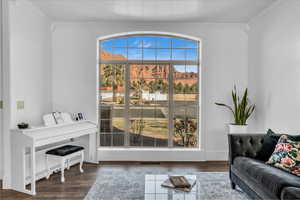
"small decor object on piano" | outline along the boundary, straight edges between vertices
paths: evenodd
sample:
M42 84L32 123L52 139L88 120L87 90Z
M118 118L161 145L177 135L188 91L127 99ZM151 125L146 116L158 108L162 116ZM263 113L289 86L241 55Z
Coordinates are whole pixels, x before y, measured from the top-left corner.
M43 117L44 125L47 126L51 126L55 125L60 124L72 123L73 121L70 114L65 112L52 112L52 113L44 115Z
M64 123L64 121L62 117L61 112L53 112L52 114L56 123L56 124L60 124Z
M85 114L80 112L78 113L74 113L73 116L73 120L78 121L86 120Z
M20 123L17 125L19 129L25 129L29 128L29 124L27 123L21 122L23 123Z
M161 184L161 186L166 187L180 191L186 192L190 192L195 184L196 184L196 180L188 180L186 177L182 176L169 176L169 178Z

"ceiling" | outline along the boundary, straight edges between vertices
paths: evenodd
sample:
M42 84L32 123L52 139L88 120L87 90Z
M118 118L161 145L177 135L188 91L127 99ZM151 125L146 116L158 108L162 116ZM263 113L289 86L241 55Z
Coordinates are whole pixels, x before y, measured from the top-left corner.
M46 14L55 20L72 21L98 21L102 20L109 21L149 21L176 22L180 21L185 22L189 21L194 22L248 22L253 17L269 6L277 0L31 0L36 5Z

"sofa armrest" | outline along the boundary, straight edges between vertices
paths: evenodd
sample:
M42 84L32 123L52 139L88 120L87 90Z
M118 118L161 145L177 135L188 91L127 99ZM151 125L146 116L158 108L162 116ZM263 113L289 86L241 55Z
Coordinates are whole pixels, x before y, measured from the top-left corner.
M281 195L281 200L297 200L297 199L299 200L300 198L300 188L294 187L286 187L282 190Z
M264 134L228 134L229 152L229 163L232 164L235 157L241 156L253 158L257 158L257 156L263 144Z

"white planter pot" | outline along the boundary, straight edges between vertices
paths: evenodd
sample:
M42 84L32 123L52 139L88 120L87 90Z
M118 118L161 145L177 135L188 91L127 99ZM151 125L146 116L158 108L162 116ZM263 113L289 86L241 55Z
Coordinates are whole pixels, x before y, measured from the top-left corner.
M236 125L231 124L227 125L229 126L229 132L230 134L235 133L247 133L248 125Z

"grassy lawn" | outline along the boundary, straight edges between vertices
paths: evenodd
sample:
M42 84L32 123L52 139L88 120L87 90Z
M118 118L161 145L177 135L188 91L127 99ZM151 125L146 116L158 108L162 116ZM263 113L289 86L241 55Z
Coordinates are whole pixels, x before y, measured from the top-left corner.
M157 120L149 119L145 118L147 119L143 119L145 123L145 126L143 130L142 135L154 138L165 139L169 138L168 137L168 124L167 120ZM123 130L124 130L124 120L121 118L114 118L113 121L113 126L118 129Z

